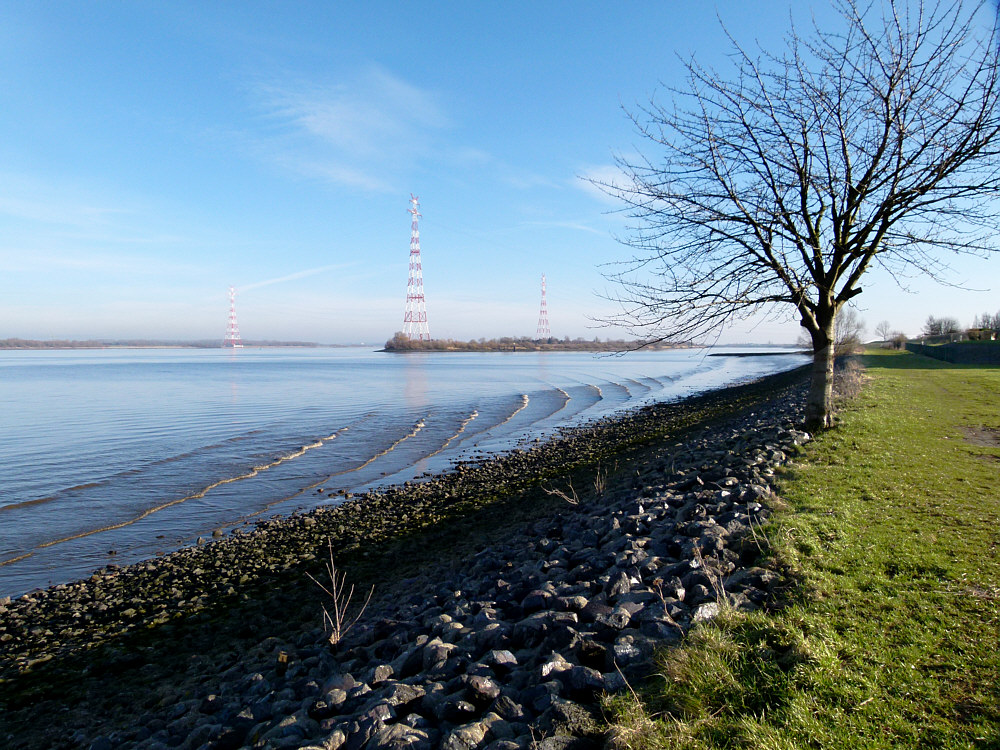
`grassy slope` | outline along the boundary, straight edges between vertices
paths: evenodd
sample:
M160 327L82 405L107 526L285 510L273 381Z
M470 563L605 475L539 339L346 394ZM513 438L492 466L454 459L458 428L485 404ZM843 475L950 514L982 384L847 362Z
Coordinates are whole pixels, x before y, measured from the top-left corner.
M665 655L661 674L643 692L643 701L618 700L617 741L623 747L758 748L1000 748L1000 370L950 365L905 353L866 356L869 381L862 396L844 408L841 425L810 444L796 466L781 476L780 493L788 505L768 530L772 562L797 579L786 606L771 614L729 614L688 637L685 647Z

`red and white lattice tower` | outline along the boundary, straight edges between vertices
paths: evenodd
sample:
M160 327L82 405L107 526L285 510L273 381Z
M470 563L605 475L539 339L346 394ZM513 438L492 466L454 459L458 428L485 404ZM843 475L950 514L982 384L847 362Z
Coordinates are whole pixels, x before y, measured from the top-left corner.
M430 340L423 285L418 222L420 216L418 198L411 194L411 208L407 211L412 214L408 287L403 332L409 339Z
M546 278L544 274L541 277L541 299L539 316L536 334L536 338L541 339L550 337L551 333L549 325L546 296Z
M235 303L236 292L234 287L230 286L229 291L230 307L227 328L225 338L223 344L223 348L231 348L238 349L243 347L236 316Z

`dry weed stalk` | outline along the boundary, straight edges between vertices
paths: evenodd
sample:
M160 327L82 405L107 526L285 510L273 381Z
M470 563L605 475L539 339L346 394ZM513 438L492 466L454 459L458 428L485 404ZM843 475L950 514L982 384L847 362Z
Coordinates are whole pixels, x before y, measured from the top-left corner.
M857 398L860 394L866 381L865 368L856 359L847 359L842 368L837 369L834 376L834 392L841 401Z
M757 532L754 525L754 519L748 502L747 510L748 512L748 522L754 544L757 548L759 554L764 554L764 548L757 536ZM756 522L761 528L761 536L766 540L767 538L760 521Z
M354 584L350 585L349 589L345 590L346 574L337 570L333 558L332 543L328 537L329 559L325 566L331 582L329 588L308 573L305 574L330 598L333 612L329 611L326 606L322 606L324 625L324 630L328 635L328 642L335 646L359 620L370 602L374 589L373 585L370 590L364 603L355 614L350 615L349 610L354 591Z
M608 485L607 478L608 475L607 470L603 470L599 464L596 470L594 481L594 487L595 495L599 498L606 490Z
M727 611L731 609L732 603L728 594L726 591L722 575L718 570L706 564L706 561L699 546L695 543L694 548L694 557L704 573L709 580L719 606L719 612Z
M653 582L653 586L662 606L664 619L671 625L679 630L682 636L685 633L683 627L675 621L673 617L670 615L668 605L664 594L662 588L664 582L662 578L656 578Z

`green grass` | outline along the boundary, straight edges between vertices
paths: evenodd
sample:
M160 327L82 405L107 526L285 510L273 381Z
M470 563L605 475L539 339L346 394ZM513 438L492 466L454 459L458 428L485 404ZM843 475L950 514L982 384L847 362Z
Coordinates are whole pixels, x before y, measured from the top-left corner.
M779 511L767 531L771 546L768 563L787 573L795 583L782 607L770 613L730 614L692 632L681 647L663 654L660 673L636 697L612 701L614 743L624 748L1000 748L1000 397L1000 368L955 366L910 354L878 353L864 357L868 381L861 396L843 407L838 427L819 436L780 478L779 494L789 506Z

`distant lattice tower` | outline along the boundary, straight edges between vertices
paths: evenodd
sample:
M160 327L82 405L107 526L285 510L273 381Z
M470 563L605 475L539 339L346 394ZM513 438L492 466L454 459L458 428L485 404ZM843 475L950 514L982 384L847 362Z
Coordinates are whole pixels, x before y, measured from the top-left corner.
M418 222L420 215L418 198L411 194L411 208L407 211L412 214L408 287L403 332L409 339L430 340L423 284Z
M545 338L549 338L551 334L548 317L546 294L546 277L542 273L541 280L541 299L539 316L536 334L536 338L540 339Z
M231 348L238 349L243 347L236 316L235 303L236 292L234 287L229 286L229 294L230 304L228 321L226 333L223 345L224 348Z

